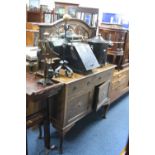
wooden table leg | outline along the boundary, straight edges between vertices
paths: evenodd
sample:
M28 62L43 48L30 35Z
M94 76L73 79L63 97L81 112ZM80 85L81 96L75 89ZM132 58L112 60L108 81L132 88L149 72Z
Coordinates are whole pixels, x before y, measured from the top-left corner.
M39 134L38 138L41 139L43 138L42 133L42 124L43 123L39 124Z
M110 104L105 105L103 106L104 110L103 111L102 118L106 118L106 115L108 110L110 106Z
M63 152L63 147L64 135L62 133L60 136L60 142L59 149L59 153L62 154Z
M45 150L45 154L48 154L50 150L52 150L56 149L56 146L54 145L51 146L50 143L50 125L49 112L49 108L50 100L52 103L53 99L51 101L48 97L46 100L45 107L44 124L43 122L44 126L44 138Z
M44 141L45 147L46 149L50 149L50 127L49 112L49 99L47 98L46 100L45 107L44 120L44 124L43 122L44 126Z

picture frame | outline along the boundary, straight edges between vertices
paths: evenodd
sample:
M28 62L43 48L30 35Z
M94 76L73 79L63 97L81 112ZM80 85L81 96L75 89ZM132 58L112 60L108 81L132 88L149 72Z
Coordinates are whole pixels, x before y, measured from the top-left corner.
M89 25L91 25L91 14L87 13L85 13L84 16L84 21Z

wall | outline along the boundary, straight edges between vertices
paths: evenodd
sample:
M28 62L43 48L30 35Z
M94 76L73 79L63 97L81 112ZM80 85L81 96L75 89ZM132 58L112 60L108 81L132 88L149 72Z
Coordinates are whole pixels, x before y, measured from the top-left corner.
M86 7L90 7L99 8L99 22L103 21L102 20L102 14L103 12L110 13L116 13L121 14L123 15L125 19L129 19L129 14L128 16L129 10L129 6L128 8L129 4L128 6L129 1L127 0L90 0L88 4L88 0L40 0L40 4L48 5L50 9L54 8L54 2L56 1L61 2L65 2L76 3L80 4L80 6ZM29 1L29 0L26 0L28 5Z

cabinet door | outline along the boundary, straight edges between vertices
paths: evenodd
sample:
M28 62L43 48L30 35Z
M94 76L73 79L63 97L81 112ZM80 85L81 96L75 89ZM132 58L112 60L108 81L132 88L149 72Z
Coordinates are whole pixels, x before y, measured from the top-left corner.
M88 92L85 92L87 93L81 95L74 98L69 101L68 100L67 107L67 124L72 122L77 121L87 114L90 110L91 106L92 108L93 96L93 92L92 90Z
M95 107L94 105L95 109L96 110L97 110L102 106L108 104L109 104L110 99L109 96L110 81L109 79L108 81L107 81L100 85L95 88Z

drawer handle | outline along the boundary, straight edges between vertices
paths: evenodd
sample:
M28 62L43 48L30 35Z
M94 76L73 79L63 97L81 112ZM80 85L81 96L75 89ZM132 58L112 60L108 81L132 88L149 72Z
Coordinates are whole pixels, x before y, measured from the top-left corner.
M87 86L91 84L90 83L88 80L87 85Z
M74 92L77 88L75 85L73 88L73 90Z
M101 77L97 78L100 80L101 80Z

